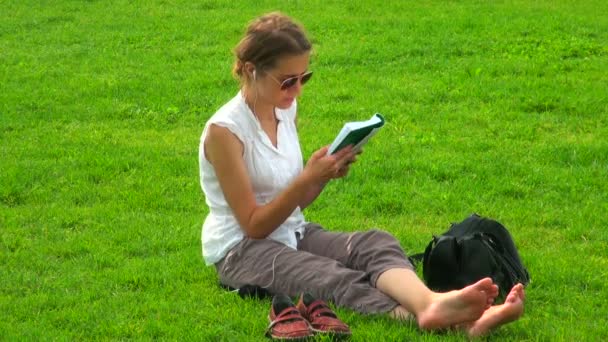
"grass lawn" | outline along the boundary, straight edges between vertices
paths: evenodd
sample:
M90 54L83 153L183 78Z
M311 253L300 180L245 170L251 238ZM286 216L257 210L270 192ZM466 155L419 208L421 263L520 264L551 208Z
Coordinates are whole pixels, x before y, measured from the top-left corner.
M495 332L492 337L500 340L593 341L608 340L608 3L604 1L262 1L256 3L245 1L7 1L0 3L0 340L160 339L165 340L263 340L270 300L244 300L219 288L216 272L201 261L200 229L207 210L199 183L197 158L200 133L207 118L237 92L237 82L231 77L232 51L250 18L271 10L281 10L305 24L315 47L310 69L316 73L299 101L299 129L304 156L329 143L345 121L367 119L376 111L384 114L388 125L372 140L347 179L331 183L305 214L309 221L319 222L330 229L349 231L377 226L396 235L407 252L420 252L432 236L473 212L498 219L510 229L531 275L524 318ZM430 334L384 317L362 316L346 309L337 312L352 327L354 340L464 340L461 334Z

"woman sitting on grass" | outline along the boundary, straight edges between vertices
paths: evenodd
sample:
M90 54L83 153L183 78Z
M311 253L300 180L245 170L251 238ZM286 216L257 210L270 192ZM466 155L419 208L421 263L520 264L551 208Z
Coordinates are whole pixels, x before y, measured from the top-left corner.
M304 166L297 131L297 98L314 73L308 69L311 45L301 27L280 13L270 13L252 22L235 50L236 58L234 72L241 82L241 90L208 120L202 134L199 155L202 187L210 210L202 229L203 256L208 265L215 265L221 282L236 289L246 285L256 285L276 294L294 296L304 293L362 313L386 313L397 319L415 319L421 329L459 328L474 336L481 335L502 324L518 319L523 314L524 292L522 284L514 286L503 305L491 306L499 290L491 279L487 278L460 290L444 293L431 292L418 277L399 243L391 234L378 230L350 233L329 232L319 225L305 221L302 211L317 198L329 181L347 176L350 166L356 159L357 152L348 147L332 155L327 155L327 146L316 150Z

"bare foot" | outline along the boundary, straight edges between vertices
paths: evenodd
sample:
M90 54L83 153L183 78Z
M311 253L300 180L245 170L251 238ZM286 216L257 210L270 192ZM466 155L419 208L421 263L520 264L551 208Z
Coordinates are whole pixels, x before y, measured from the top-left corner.
M485 335L492 329L496 327L518 319L524 313L524 304L525 296L523 284L517 284L512 288L505 301L504 304L494 306L485 311L481 317L477 321L470 323L470 325L464 327L470 337L475 337Z
M447 328L453 325L465 322L471 322L480 318L488 306L489 297L493 301L498 293L498 287L493 283L491 278L484 278L476 283L468 286L462 289L445 293L435 293L431 304L423 311L417 315L418 326L422 329L434 329Z
M485 291L487 296L487 302L486 309L489 309L493 304L496 298L499 294L499 289L497 285L493 284L491 288Z

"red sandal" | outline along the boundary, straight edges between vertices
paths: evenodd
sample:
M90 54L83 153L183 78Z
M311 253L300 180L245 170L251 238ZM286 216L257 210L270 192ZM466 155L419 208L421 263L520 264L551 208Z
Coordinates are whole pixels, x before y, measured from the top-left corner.
M266 331L266 336L274 339L289 340L303 340L308 338L314 336L314 332L308 321L303 317L298 309L294 306L288 296L276 295L273 302L269 316L270 323ZM275 314L275 310L281 310L278 315Z
M324 334L330 334L337 337L346 336L350 336L351 332L349 326L340 320L324 301L320 300L315 300L310 294L302 294L297 305L298 309L302 315L311 324L313 332ZM309 303L307 306L304 302Z

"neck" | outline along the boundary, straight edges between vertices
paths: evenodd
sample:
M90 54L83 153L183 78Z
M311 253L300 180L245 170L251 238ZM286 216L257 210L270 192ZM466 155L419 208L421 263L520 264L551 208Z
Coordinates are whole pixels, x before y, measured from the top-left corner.
M255 90L248 87L243 87L243 94L246 103L249 108L255 116L260 122L265 121L275 120L274 105L270 104L266 102L259 96Z

